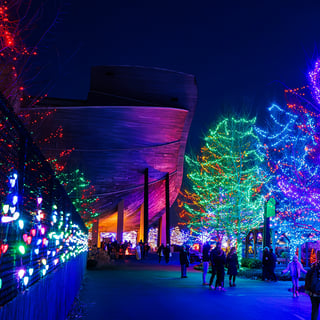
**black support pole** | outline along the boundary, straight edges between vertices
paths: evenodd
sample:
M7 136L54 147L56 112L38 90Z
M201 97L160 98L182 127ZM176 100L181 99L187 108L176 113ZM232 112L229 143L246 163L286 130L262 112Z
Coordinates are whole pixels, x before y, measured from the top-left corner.
M158 223L158 235L157 242L157 246L158 248L161 244L161 240L160 242L161 238L161 229L162 217L160 217Z
M265 217L264 220L264 238L263 236L264 243L264 247L266 247L266 246L270 248L270 219L269 217Z
M144 242L147 243L148 243L148 219L149 213L148 215L149 201L149 192L148 173L148 168L146 168L144 174Z
M169 175L167 172L165 182L165 187L166 205L166 240L167 244L171 244L170 241L170 196L169 179Z

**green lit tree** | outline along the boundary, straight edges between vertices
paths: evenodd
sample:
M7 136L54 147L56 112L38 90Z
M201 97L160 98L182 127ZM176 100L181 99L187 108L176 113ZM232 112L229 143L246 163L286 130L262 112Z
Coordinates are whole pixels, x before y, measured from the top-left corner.
M185 221L181 225L186 225L190 231L190 239L193 241L198 241L202 243L210 239L214 238L218 238L222 236L219 232L214 220L211 218L211 214L206 214L205 208L200 203L201 199L198 193L189 191L186 189L181 192L181 194L179 198L179 202L183 204L179 213L180 217ZM192 183L189 189L193 189Z
M256 150L260 140L254 131L256 119L237 119L231 117L222 119L215 128L210 130L205 139L205 144L201 151L201 155L197 157L186 156L186 160L189 167L188 177L191 183L192 191L199 207L203 208L203 212L195 211L192 206L186 204L185 207L195 218L188 223L192 230L194 222L207 224L208 228L214 229L219 238L226 237L232 243L236 243L240 258L242 254L242 240L251 229L258 227L263 220L263 210L264 198L261 194L261 190L265 177L260 168L263 158Z
M94 186L92 186L90 181L86 179L83 173L78 169L77 169L72 172L68 173L61 172L57 172L57 176L59 180L66 190L73 204L84 221L88 222L98 215L95 208L95 204L99 199L95 194L95 190Z

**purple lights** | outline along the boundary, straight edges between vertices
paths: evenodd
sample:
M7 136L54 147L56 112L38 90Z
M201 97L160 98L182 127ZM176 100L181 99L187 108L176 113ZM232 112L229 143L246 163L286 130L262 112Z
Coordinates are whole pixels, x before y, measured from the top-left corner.
M320 83L319 79L320 67L320 60L319 58L316 62L313 70L308 73L310 74L308 74L311 86L311 90L314 98L319 106L320 104Z

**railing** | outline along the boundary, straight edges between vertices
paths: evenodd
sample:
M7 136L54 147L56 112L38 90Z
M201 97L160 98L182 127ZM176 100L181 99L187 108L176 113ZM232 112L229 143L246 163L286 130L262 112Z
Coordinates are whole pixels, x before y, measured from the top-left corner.
M0 306L4 305L16 296L61 266L81 253L87 251L87 230L71 202L66 192L55 177L54 172L38 148L33 142L31 137L4 98L0 97L0 219Z

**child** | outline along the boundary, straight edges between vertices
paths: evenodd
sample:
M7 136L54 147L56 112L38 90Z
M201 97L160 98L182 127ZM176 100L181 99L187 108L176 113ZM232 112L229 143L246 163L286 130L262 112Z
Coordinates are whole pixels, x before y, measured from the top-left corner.
M293 289L292 287L293 297L299 296L299 290L298 292L299 286L299 284L298 283L301 271L306 274L307 272L303 267L301 263L298 261L298 257L295 255L294 255L292 260L288 265L286 269L281 272L285 274L289 271L292 279Z

